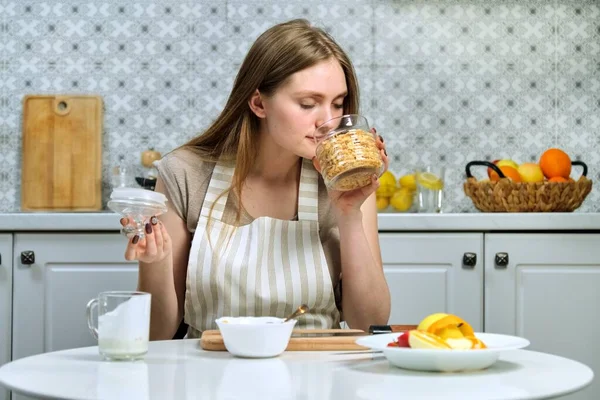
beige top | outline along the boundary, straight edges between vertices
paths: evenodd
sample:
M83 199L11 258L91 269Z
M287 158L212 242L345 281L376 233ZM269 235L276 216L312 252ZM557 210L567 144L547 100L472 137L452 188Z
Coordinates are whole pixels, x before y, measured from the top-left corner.
M155 163L161 179L165 184L167 198L171 206L186 223L188 230L193 233L195 232L204 198L215 166L214 162L204 162L192 148L179 148L166 155L159 161ZM323 179L319 175L318 202L318 216L320 239L325 255L333 284L337 307L341 310L341 287L340 283L341 263L339 232L335 219L331 210L331 205ZM223 216L223 222L230 224L235 224L238 200L235 194L231 193L228 197ZM255 219L242 208L240 225L247 225Z

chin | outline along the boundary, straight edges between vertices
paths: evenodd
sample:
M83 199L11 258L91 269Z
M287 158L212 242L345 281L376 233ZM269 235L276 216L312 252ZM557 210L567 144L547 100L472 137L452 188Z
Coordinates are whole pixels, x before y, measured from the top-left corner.
M316 147L317 146L312 143L308 145L302 146L295 152L298 156L311 160L315 157L316 153Z

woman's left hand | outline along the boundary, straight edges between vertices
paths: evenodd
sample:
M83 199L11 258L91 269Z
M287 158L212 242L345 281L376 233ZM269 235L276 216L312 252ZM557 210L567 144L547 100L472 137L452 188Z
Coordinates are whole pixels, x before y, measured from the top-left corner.
M360 209L365 200L379 188L379 176L373 175L371 179L371 184L362 188L357 189L350 191L343 191L329 190L329 196L335 209L340 217L350 216L354 214L360 214ZM384 169L382 173L388 170L389 164L386 148L382 137L376 134L375 127L370 130L377 135L376 143L378 148L381 153L382 159L384 163ZM316 157L313 160L313 164L318 172L322 171Z

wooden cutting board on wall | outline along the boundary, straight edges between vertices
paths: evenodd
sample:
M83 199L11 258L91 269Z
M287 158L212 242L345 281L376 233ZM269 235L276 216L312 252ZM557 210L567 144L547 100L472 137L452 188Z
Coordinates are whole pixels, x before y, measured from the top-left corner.
M23 211L94 211L102 209L102 187L101 183L102 165L102 146L103 112L102 98L98 96L78 95L27 95L23 101L21 207Z

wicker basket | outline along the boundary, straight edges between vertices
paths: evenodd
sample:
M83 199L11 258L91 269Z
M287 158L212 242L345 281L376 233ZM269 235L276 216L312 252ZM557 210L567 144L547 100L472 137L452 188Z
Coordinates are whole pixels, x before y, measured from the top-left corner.
M515 182L505 177L501 170L494 164L486 161L470 161L466 167L467 180L464 184L464 190L467 196L470 197L477 209L484 212L571 212L580 207L592 188L592 181L587 178L587 165L580 161L573 161L572 165L583 166L583 173L578 181L566 182L541 182L535 183ZM495 182L489 181L478 181L472 175L470 169L474 164L491 168L502 178Z

